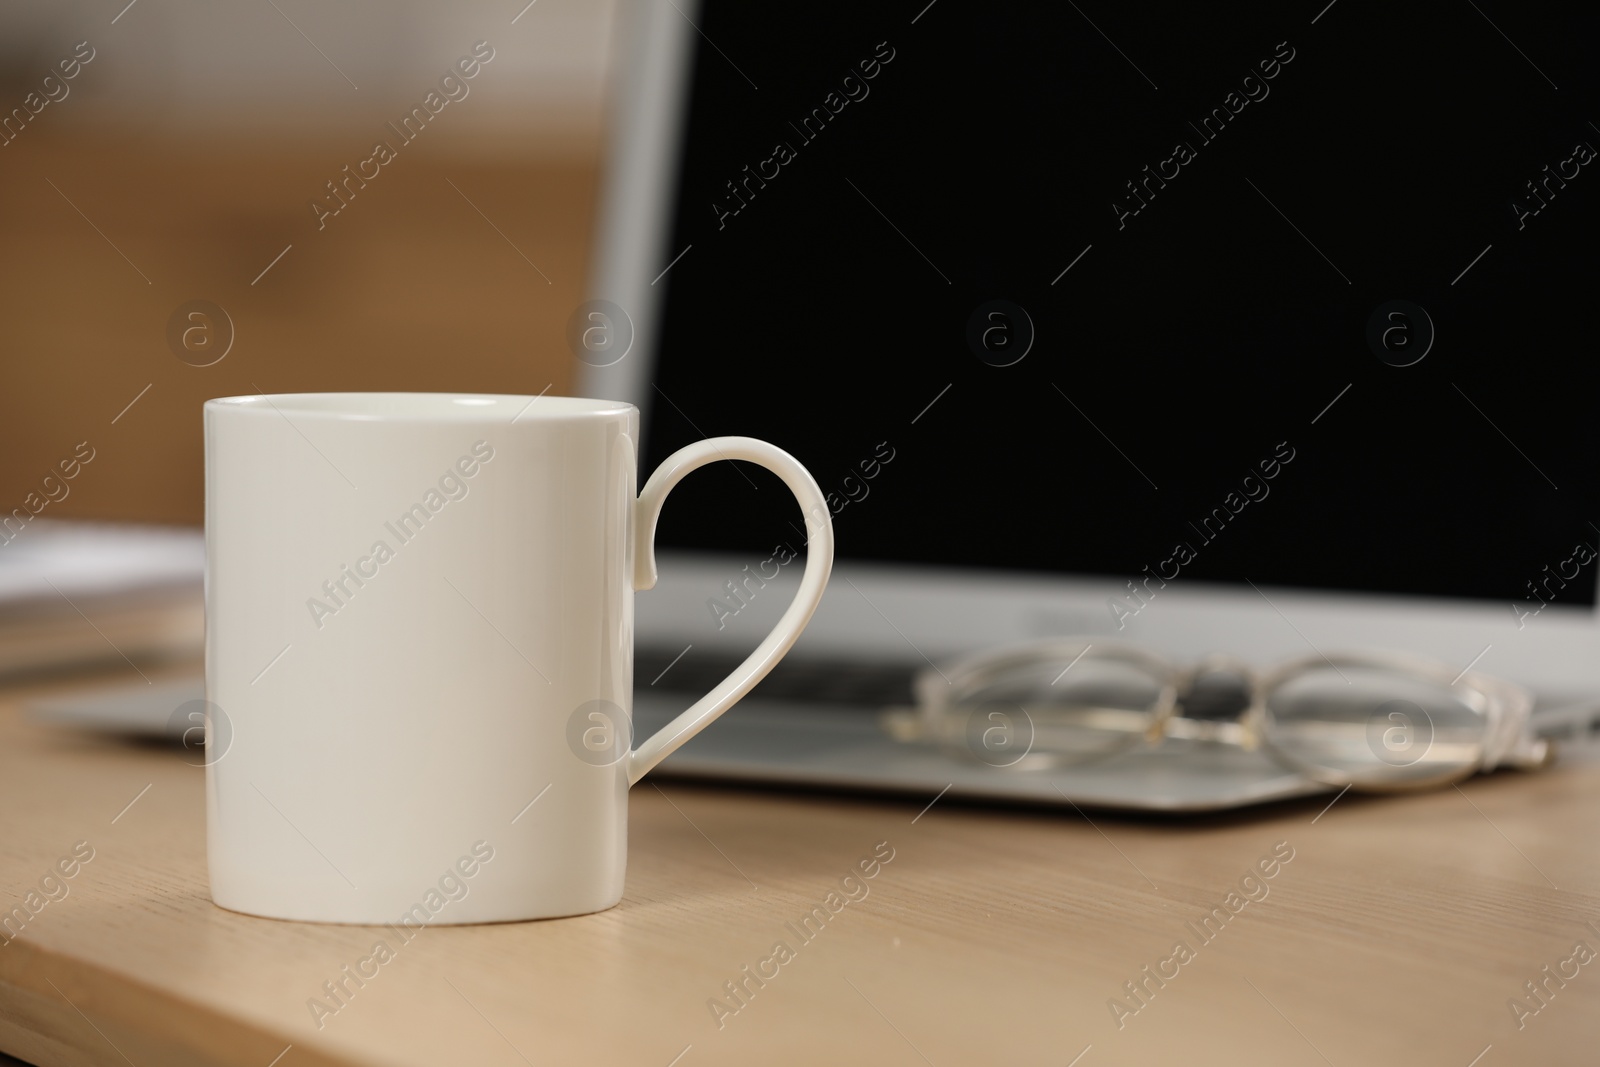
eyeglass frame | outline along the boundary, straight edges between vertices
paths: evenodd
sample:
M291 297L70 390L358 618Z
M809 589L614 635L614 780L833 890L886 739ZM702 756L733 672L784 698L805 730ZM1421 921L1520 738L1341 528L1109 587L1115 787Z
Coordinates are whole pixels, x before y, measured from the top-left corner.
M1078 639L1051 639L987 650L954 661L945 668L931 667L918 672L913 682L920 735L948 743L956 717L947 698L959 679L1001 670L1010 661L1029 664L1059 657L1069 662L1056 681L1098 644L1099 658L1129 662L1146 669L1161 686L1148 728L1118 745L1075 761L1079 765L1103 761L1144 743L1153 745L1168 737L1236 745L1248 751L1262 749L1281 764L1320 784L1377 792L1407 792L1442 787L1503 765L1535 770L1550 763L1555 745L1527 732L1534 699L1527 689L1506 680L1468 669L1451 676L1452 667L1423 657L1393 652L1347 652L1307 655L1261 670L1232 657L1214 653L1184 667L1134 644ZM1288 679L1324 666L1382 669L1454 690L1463 682L1476 699L1456 698L1479 715L1481 726L1477 758L1427 777L1369 781L1297 758L1271 741L1276 719L1268 701ZM1226 671L1236 674L1248 685L1249 702L1236 716L1224 719L1193 719L1178 713L1185 699L1204 675ZM895 732L907 734L903 722ZM1394 767L1379 760L1375 767Z

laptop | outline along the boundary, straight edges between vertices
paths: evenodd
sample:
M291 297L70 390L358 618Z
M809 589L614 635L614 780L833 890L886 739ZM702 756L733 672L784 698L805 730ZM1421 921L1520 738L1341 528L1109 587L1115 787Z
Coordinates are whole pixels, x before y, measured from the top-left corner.
M623 6L592 296L569 323L578 394L631 401L643 410L642 477L677 447L716 434L761 436L800 458L828 496L838 552L823 605L790 654L746 699L667 760L657 773L794 786L1159 810L1213 810L1324 791L1257 751L1175 740L1076 768L1007 770L899 738L891 728L918 675L975 651L1060 636L1134 645L1180 663L1217 652L1257 666L1363 648L1407 653L1513 680L1537 692L1540 732L1574 742L1595 734L1600 675L1595 559L1600 527L1588 324L1597 200L1586 177L1600 134L1582 110L1591 14L1373 9L1359 5L974 5L945 0L787 7L716 0L631 0ZM676 489L659 522L660 584L636 599L635 734L654 730L723 678L776 622L799 582L805 524L780 482L746 463L701 469ZM63 698L39 710L51 718L127 725L143 699L150 720L184 731L189 690Z
M1357 5L1165 5L1162 10L940 2L774 6L715 0L636 0L624 8L593 294L569 329L583 394L631 401L644 411L643 476L677 447L711 435L746 434L771 440L806 463L831 501L838 563L821 608L793 651L747 699L663 764L662 771L729 779L1156 809L1222 808L1321 790L1257 752L1167 743L1093 767L1009 772L892 738L883 711L911 703L913 676L973 651L1064 634L1137 645L1180 661L1220 652L1258 666L1336 650L1396 650L1512 679L1535 690L1548 732L1584 737L1600 682L1595 556L1600 534L1586 312L1597 201L1583 181L1600 134L1575 102L1589 73L1578 13L1496 25L1481 11L1374 11ZM729 462L698 472L677 489L660 522L661 584L637 598L636 733L652 730L724 676L774 624L796 587L805 528L782 484L754 466Z

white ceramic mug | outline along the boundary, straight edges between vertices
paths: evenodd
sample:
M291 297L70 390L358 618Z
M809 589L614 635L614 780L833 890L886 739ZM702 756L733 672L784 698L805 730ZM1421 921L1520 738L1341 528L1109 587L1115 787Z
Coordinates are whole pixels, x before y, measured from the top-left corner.
M620 901L625 871L628 788L749 691L789 649L817 606L833 562L829 510L814 480L792 455L744 436L700 440L668 457L635 500L639 412L626 403L548 396L353 393L234 396L205 403L208 854L212 899L227 909L284 919L414 926L532 919L594 912ZM775 628L731 676L655 735L630 751L633 595L657 580L652 539L665 496L682 477L704 464L735 458L775 472L796 496L808 524L807 560L798 594Z

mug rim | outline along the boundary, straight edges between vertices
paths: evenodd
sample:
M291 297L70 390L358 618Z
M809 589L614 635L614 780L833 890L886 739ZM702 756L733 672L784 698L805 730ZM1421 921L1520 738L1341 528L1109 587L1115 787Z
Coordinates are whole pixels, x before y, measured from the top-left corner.
M270 416L354 423L367 422L447 422L506 424L516 421L569 421L625 415L636 410L632 404L619 401L564 396L482 393L354 391L350 392L260 393L207 399L204 403L206 413L258 413Z

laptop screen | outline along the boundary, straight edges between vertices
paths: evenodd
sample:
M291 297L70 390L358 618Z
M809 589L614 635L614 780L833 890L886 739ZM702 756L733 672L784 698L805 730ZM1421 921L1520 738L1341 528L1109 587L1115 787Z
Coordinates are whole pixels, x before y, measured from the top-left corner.
M1373 592L1593 606L1600 497L1588 307L1593 297L1600 133L1578 104L1593 95L1593 12L1505 9L1496 25L1476 9L1253 4L1144 7L931 3L756 5L707 0L693 15L698 31L669 239L654 291L662 291L645 467L704 435L755 434L800 457L830 497L841 560ZM730 462L686 481L661 519L662 544L748 552L804 543L792 497L764 470Z

